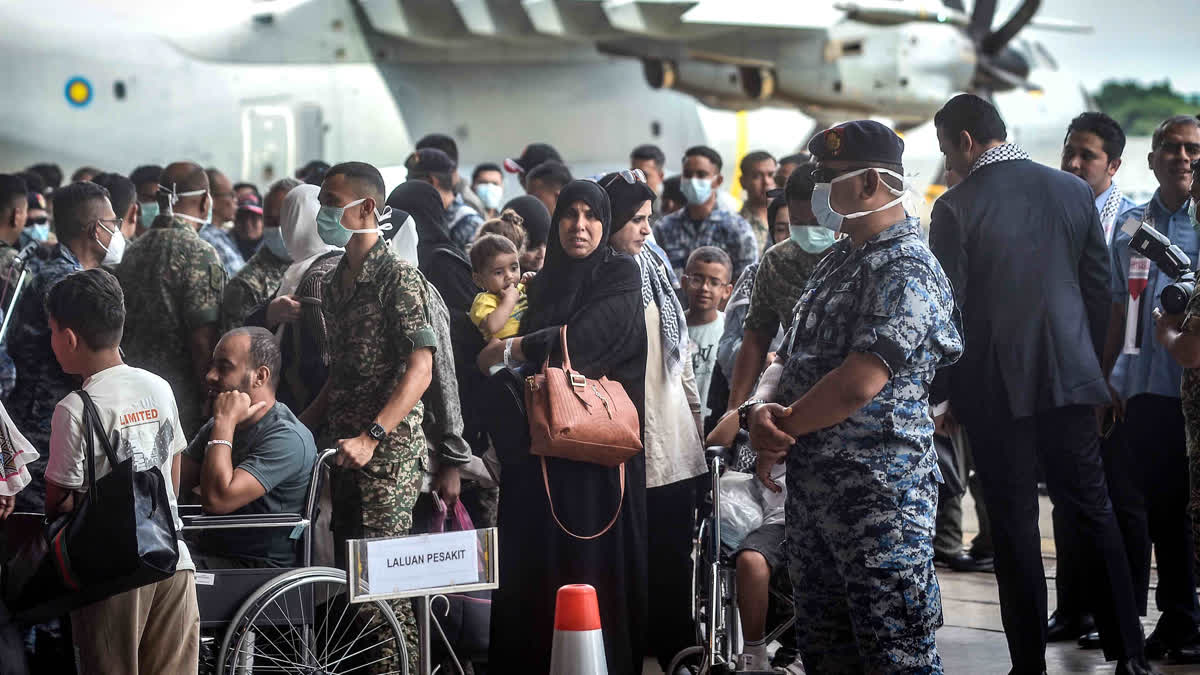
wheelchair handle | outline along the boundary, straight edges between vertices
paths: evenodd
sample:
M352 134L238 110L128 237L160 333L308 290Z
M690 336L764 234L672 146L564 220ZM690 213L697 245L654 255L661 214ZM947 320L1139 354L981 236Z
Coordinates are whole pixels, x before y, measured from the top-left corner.
M718 460L723 464L731 464L736 458L735 452L738 445L748 442L749 436L745 430L739 430L735 436L733 443L729 446L710 446L705 449L705 458L707 463L711 466L714 460Z

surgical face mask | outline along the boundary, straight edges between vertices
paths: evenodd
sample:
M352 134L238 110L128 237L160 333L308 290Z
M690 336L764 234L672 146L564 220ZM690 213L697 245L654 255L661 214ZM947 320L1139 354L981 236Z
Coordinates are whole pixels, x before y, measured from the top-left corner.
M203 225L211 222L212 210L212 198L207 189L189 191L180 193L174 192L174 184L169 190L166 186L160 185L159 190L170 195L169 204L172 208L169 211L167 215L176 216L188 221ZM209 207L207 217L203 219L186 214L175 214L172 207L183 197L197 196L202 194L208 196Z
M359 230L351 230L344 227L341 222L345 210L364 202L366 198L361 198L340 207L322 205L316 218L318 233L323 242L329 245L340 247L344 247L354 234L366 234L387 231L393 227L385 222L391 217L391 208L386 206L383 213L376 212L379 227Z
M833 231L821 226L799 226L789 225L790 239L796 243L806 252L812 254L820 253L832 246L836 239L836 235Z
M99 241L98 235L95 237L96 241L101 247L105 251L105 255L102 261L102 265L115 265L121 262L125 248L125 240L123 235L120 230L109 230L102 223L98 223L99 227L110 234L111 238L108 247Z
M34 241L41 242L46 242L49 237L50 228L48 222L45 222L32 225L26 227Z
M280 259L289 262L291 258L285 244L280 227L264 227L263 232L262 244L271 254Z
M481 183L475 186L475 192L486 209L494 210L498 210L501 206L503 195L503 189L501 185L489 183Z
M906 201L913 203L906 205L906 211L915 212L915 197L913 196L911 184L901 175L887 169L875 167L867 167L838 176L828 183L817 183L814 187L812 199L812 208L817 221L824 227L835 233L840 232L844 220L858 218L887 209ZM903 189L895 189L881 181L881 185L897 198L878 208L868 211L862 211L844 215L834 211L830 203L831 192L833 184L864 173L872 169L881 174L889 174L903 181Z
M159 206L157 202L152 201L150 202L143 202L139 203L139 208L141 220L141 226L149 229L159 213Z
M686 178L681 180L681 189L689 205L697 205L706 203L712 195L712 178Z

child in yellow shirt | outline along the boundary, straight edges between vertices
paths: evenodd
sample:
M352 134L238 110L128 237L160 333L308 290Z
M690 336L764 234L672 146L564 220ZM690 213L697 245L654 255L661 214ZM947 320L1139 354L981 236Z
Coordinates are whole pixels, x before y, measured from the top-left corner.
M494 234L485 234L474 242L470 250L474 283L485 290L475 297L469 313L471 320L479 329L485 340L504 339L517 335L521 319L526 309L526 299L523 285L519 284L521 275L518 249L509 238Z

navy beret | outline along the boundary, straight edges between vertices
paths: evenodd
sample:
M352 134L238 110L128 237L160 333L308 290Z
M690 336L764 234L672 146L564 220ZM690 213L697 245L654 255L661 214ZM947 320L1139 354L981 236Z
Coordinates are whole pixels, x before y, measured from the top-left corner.
M881 163L901 165L904 146L903 140L893 131L883 124L870 120L859 120L841 124L825 130L815 135L809 142L808 149L815 159L820 162L837 160L861 163Z

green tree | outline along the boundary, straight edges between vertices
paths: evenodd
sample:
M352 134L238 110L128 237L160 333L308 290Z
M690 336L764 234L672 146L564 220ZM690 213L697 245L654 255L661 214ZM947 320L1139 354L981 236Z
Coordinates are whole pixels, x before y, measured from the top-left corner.
M1200 111L1200 94L1187 95L1174 91L1168 79L1147 85L1134 81L1119 81L1111 80L1103 83L1099 92L1092 95L1101 110L1115 119L1129 136L1150 136L1160 122L1170 116L1184 114L1195 114Z

